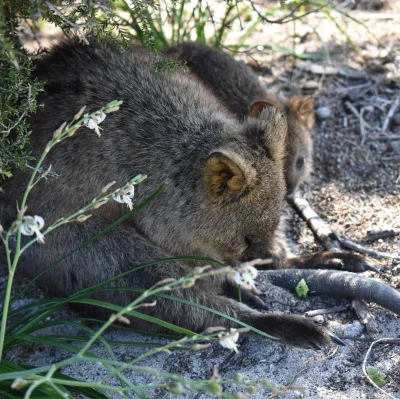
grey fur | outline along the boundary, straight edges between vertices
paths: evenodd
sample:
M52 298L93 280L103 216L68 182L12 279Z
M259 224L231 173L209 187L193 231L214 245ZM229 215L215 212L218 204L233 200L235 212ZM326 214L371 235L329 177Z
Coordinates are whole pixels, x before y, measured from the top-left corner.
M251 256L264 257L269 254L268 243L272 239L277 226L285 191L283 170L286 123L283 113L274 108L267 108L256 118L247 118L242 123L232 118L218 102L197 81L182 73L157 75L152 68L156 59L141 48L134 48L130 54L122 54L110 44L92 44L88 48L76 42L67 42L57 47L37 63L37 77L45 82L44 108L32 117L32 152L37 156L42 152L54 131L65 121L69 121L84 104L93 112L114 98L125 101L119 112L108 115L102 125L104 129L101 139L85 127L50 152L47 161L60 176L42 183L35 187L28 202L28 215L42 215L47 225L79 209L97 195L104 186L114 180L121 185L139 173L148 174L148 179L137 187L135 202L141 202L166 181L166 188L151 204L107 236L73 254L41 277L38 282L56 296L66 296L147 262L176 255L206 256L234 264ZM300 317L261 313L234 299L232 294L237 288L228 277L220 277L199 281L193 288L173 290L173 295L223 312L279 338L284 342L307 348L315 348L331 342L331 336L326 329ZM128 210L124 205L112 201L96 210L85 223L68 224L50 234L45 245L34 244L26 255L23 269L30 276L36 275L67 252L105 228ZM143 312L196 331L215 325L234 326L232 322L201 309L158 297L157 307L143 308ZM134 272L113 284L121 288L131 286L145 289L165 278L183 276L192 270L194 262L169 262ZM0 195L1 223L6 229L16 215L15 201L22 197L28 177L22 173L16 173ZM96 293L96 298L124 306L135 298L133 291L121 290ZM248 303L260 307L260 300L247 291L243 299ZM152 326L133 318L132 325L136 328ZM110 314L102 309L90 310L104 316Z
M285 113L288 123L288 133L286 146L285 171L285 176L288 194L292 194L301 183L308 180L312 167L312 140L310 131L314 121L312 110L313 103L311 98L298 96L287 98L282 95L267 88L260 80L259 76L246 64L238 61L228 54L215 48L192 42L187 42L167 49L166 54L177 59L185 61L190 69L238 119L243 120L248 117L252 104L260 100L269 102L280 108Z

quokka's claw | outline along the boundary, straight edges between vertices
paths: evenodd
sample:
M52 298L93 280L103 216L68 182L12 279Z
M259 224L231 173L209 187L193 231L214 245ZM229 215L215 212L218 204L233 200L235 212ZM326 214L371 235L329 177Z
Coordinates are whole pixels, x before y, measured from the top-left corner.
M322 350L322 347L319 345L311 341L309 341L309 343L311 347L310 349L319 350L319 351Z
M371 271L381 274L382 272L376 267L368 263L365 263L364 266L365 270Z
M330 337L332 341L341 346L346 346L346 343L341 339L335 335L331 334Z

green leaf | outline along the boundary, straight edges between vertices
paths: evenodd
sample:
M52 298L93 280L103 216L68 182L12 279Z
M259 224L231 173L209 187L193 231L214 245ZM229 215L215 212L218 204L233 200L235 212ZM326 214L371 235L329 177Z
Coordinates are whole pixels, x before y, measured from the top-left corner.
M308 291L309 293L309 288L305 280L306 279L302 279L297 285L295 289L296 292L299 297L303 297L307 296Z
M387 383L386 379L386 375L378 370L374 368L370 367L371 368L367 368L366 371L368 375L371 379L378 387L382 387L383 386Z

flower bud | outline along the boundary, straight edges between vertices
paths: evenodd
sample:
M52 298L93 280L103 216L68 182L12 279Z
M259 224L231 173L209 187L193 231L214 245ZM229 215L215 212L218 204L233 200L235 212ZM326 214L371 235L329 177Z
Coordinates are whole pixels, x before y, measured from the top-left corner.
M90 214L88 215L80 215L77 217L77 221L81 223L85 221L91 217L92 215Z
M13 382L11 386L11 388L15 390L19 390L27 386L29 383L28 381L22 378L18 377Z
M210 344L196 344L192 345L191 349L195 351L196 351L209 348L212 345Z
M80 127L77 127L73 129L67 133L68 138L69 137L72 137L79 128Z
M67 123L65 122L54 132L53 137L54 139L59 137L64 129Z
M168 388L171 393L177 395L181 395L185 393L184 388L182 384L178 382L175 382L168 385Z
M109 108L106 108L104 111L104 113L108 114L109 113L111 113L117 111L118 111L120 107L118 106L113 106Z
M223 390L222 391L222 386L215 381L210 381L208 382L208 386L209 392L210 392L216 395L218 395L222 394Z
M74 117L73 119L74 121L80 119L82 115L85 110L86 106L83 106Z

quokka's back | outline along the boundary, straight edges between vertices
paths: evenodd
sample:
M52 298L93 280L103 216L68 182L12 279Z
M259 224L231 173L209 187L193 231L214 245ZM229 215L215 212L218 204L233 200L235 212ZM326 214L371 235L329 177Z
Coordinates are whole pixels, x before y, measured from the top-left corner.
M283 161L286 120L277 110L267 110L258 118L249 118L242 123L229 116L222 105L198 82L185 73L155 73L157 58L138 46L124 54L108 43L85 45L67 41L37 62L36 76L45 82L44 108L31 118L33 155L37 156L42 152L54 131L65 121L70 121L75 113L86 104L88 111L94 111L113 99L124 100L119 112L109 115L101 125L102 137L84 127L49 154L47 161L60 176L36 187L29 205L30 212L43 215L49 223L74 211L92 199L109 182L116 180L116 184L122 184L140 172L149 178L137 188L137 201L145 198L165 181L166 187L163 193L135 218L135 226L158 245L170 253L214 256L221 259L239 259L248 240L264 248L276 227L284 192ZM10 220L14 212L15 198L21 198L23 185L13 183L24 178L21 173L6 186L7 197L0 200L7 205L6 219ZM112 202L98 211L102 218L112 219L122 212L121 207Z

